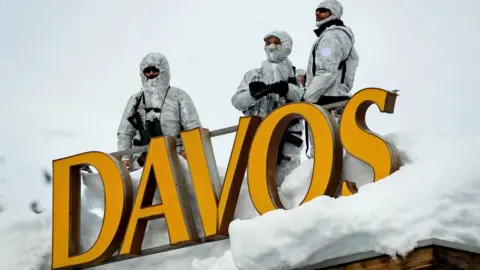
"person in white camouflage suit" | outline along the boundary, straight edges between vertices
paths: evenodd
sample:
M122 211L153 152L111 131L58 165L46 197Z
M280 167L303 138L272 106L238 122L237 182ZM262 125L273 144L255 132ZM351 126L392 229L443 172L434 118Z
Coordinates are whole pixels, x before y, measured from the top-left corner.
M128 101L119 125L117 135L118 140L117 145L119 151L130 149L134 146L139 146L149 144L149 138L163 135L178 137L183 130L190 130L201 127L200 119L193 101L189 95L183 90L170 85L170 71L169 64L166 58L163 54L156 52L152 52L145 56L140 63L140 74L142 85L142 89L130 97ZM140 154L122 156L122 161L127 168L132 171L137 169L143 166L146 153ZM186 159L182 146L177 146L177 152Z
M343 5L337 0L323 0L317 7L315 12L316 16L316 25L318 28L314 30L318 38L314 43L310 52L306 75L305 92L302 100L313 104L324 105L347 100L350 98L350 92L352 88L356 71L359 61L359 56L354 46L355 40L352 30L341 20L343 13ZM338 124L339 123L343 109L335 109L331 112ZM307 152L308 150L309 142L312 142L311 132L308 132L308 124L307 126ZM313 146L309 154L313 157Z
M292 38L285 31L273 31L264 37L265 45L264 49L266 53L267 59L263 61L260 68L249 70L244 76L239 86L231 99L232 105L246 116L259 116L264 118L275 109L288 103L293 102L300 101L304 90L300 87L295 75L295 69L288 57L291 53L293 44ZM299 118L292 122L285 132L279 148L279 155L277 161L277 186L281 185L288 174L300 164L301 160L300 154L303 143L302 137L303 123L303 119Z

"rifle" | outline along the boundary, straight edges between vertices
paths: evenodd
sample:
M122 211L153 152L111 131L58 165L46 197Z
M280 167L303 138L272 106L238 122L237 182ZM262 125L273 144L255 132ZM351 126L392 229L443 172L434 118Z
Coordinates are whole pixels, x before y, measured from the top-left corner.
M145 105L145 97L143 92L142 95L138 98L136 103L133 109L133 113L127 119L134 128L139 131L140 139L133 139L133 146L144 146L149 145L151 138L154 137L162 136L163 132L160 124L160 120L156 117L153 121L149 120L145 120L145 128L138 110L142 97ZM138 164L143 167L146 157L146 152L143 152L137 160ZM160 112L165 102L166 97L168 93L168 88L163 101L161 109L153 108L145 108L147 113L152 110Z
M144 95L142 92L142 95L136 99L137 101L135 105L132 110L134 112L127 119L132 126L137 130L139 131L140 139L141 140L135 139L133 141L133 145L136 146L141 146L148 145L150 139L142 123L141 117L138 111L139 106L142 98L144 99Z

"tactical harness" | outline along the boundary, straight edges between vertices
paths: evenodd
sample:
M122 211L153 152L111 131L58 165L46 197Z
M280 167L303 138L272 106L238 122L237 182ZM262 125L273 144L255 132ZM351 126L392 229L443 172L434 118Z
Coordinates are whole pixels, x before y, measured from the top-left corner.
M314 30L314 31L318 38L326 29L327 28L331 26L345 26L342 20L338 19L336 19L325 23L319 28ZM346 58L339 63L338 70L342 70L342 72L341 83L344 84L345 77L347 66L346 68L346 63L352 52L353 48L353 44L352 43L352 47L349 53ZM320 39L315 45L312 51L312 76L314 77L316 73L316 52L318 48L320 41ZM340 30L346 33L349 38L351 38L350 37L346 30L340 28L335 30Z

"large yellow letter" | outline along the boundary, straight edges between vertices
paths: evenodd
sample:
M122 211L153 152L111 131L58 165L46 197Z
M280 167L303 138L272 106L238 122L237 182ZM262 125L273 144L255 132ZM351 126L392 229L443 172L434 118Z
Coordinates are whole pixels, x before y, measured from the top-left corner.
M279 141L282 135L290 121L299 116L304 118L309 125L314 139L314 146L315 155L312 181L305 198L302 204L324 194L333 197L338 186L342 167L342 147L338 133L337 126L334 119L328 111L319 106L305 103L294 103L283 106L275 110L264 119L259 127L254 139L248 163L248 182L250 195L253 203L257 210L261 214L283 207L278 195L276 183L276 164Z
M203 130L197 129L182 133L182 140L187 154L189 167L194 187L205 237L214 239L218 236L228 236L228 227L233 218L237 203L243 178L248 164L248 157L252 142L255 132L261 121L261 117L244 117L240 118L235 140L231 153L230 159L222 188L219 203L217 199L220 188L220 182L218 171L208 130L204 129Z
M75 266L87 267L99 264L112 255L120 246L127 224L132 205L132 186L129 174L117 159L110 155L98 152L90 152L53 161L53 220L52 233L53 237L52 258L52 269L60 269ZM81 180L79 168L84 164L88 164L94 166L100 174L105 193L105 207L103 224L97 240L91 249L82 254L78 255L79 251L80 213L80 194Z
M148 220L165 217L171 245L181 243L198 241L198 234L191 214L191 210L185 182L182 174L176 149L174 137L165 136L151 139L150 145L141 179L139 185L137 194L125 237L120 252L121 255L140 255L143 240ZM153 199L156 189L157 185L162 203L157 205L152 206Z
M398 151L395 146L382 139L380 136L372 132L367 126L365 119L367 110L372 104L376 104L381 112L393 113L395 105L397 94L392 92L377 88L367 88L359 91L350 99L345 108L340 123L340 133L342 142L346 150L353 156L365 162L371 166L374 172L374 182L382 179L399 169L400 165L400 159ZM356 192L355 188L349 188L351 192ZM342 187L348 188L348 184Z

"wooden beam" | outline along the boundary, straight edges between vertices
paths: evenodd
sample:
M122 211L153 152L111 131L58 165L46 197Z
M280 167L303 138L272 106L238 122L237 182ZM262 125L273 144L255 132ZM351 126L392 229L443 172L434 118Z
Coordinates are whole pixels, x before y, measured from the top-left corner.
M349 255L327 260L319 263L313 263L293 270L312 270L316 269L343 270L350 270L365 269L369 270L378 269L464 269L480 269L480 247L473 246L437 239L429 239L418 242L417 248L412 251L404 258L400 258L394 259L387 255L374 252L366 252Z
M304 268L307 269L346 270L378 270L382 269L407 270L430 269L480 269L480 254L464 250L459 250L454 248L441 246L433 244L433 245L416 249L412 251L404 258L392 258L386 255L383 255L372 258L367 258L359 261L326 267L310 268Z
M480 269L480 254L459 250L454 249L446 247L435 246L433 255L438 266L437 270L438 269Z
M329 269L333 270L335 269L356 270L367 269L365 270L398 269L429 269L434 263L433 254L434 252L433 247L428 247L426 248L422 248L415 250L408 254L406 258L400 258L394 259L386 255L380 256L382 257L372 259L368 259L358 262L352 263L345 265L331 267L325 268L317 268L320 269Z

